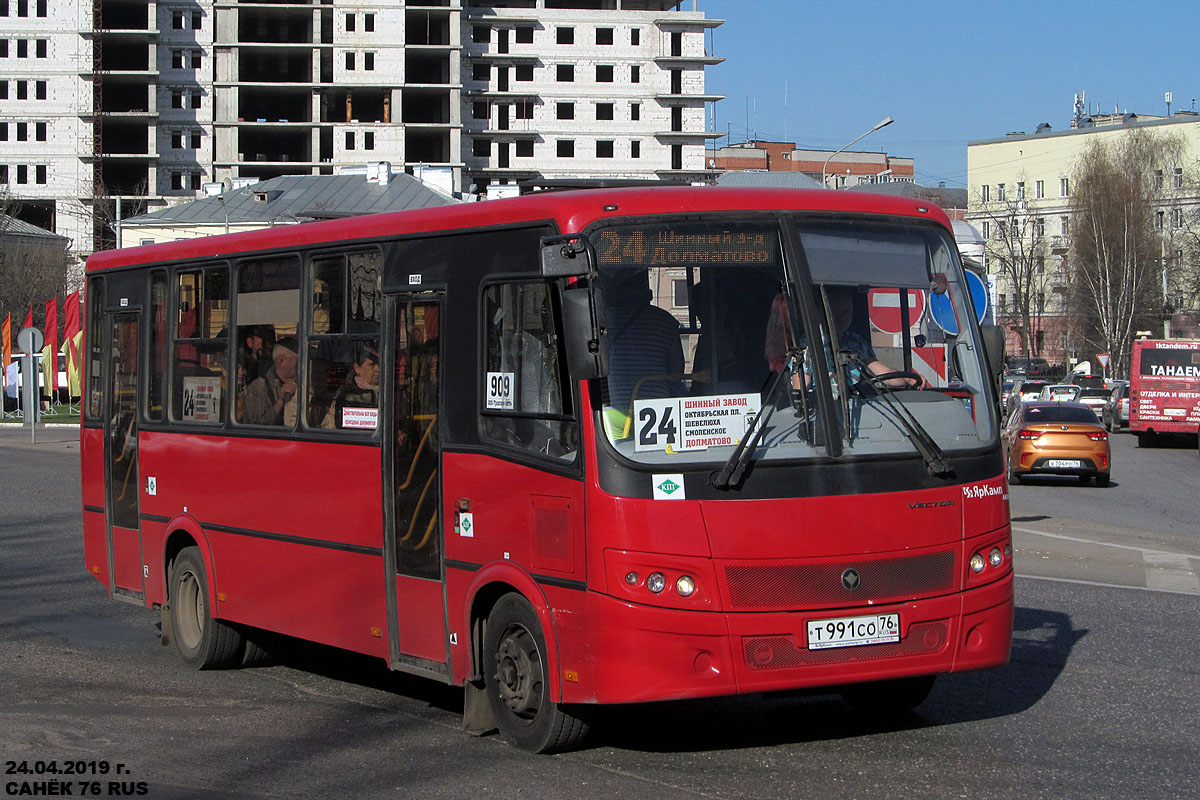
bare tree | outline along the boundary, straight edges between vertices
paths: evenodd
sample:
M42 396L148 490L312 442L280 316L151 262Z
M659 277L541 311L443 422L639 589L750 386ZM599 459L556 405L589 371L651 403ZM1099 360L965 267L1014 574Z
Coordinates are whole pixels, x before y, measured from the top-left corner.
M1097 140L1088 145L1077 162L1073 174L1075 213L1071 240L1072 292L1080 316L1078 323L1086 345L1112 354L1117 374L1126 374L1134 330L1161 321L1163 312L1162 289L1164 238L1154 223L1159 210L1170 203L1170 192L1162 177L1165 170L1183 162L1184 144L1181 137L1134 129L1107 142Z
M35 318L41 320L44 314L44 303L51 298L61 295L66 285L68 265L71 260L66 248L67 241L59 237L28 235L22 233L14 222L16 213L19 209L19 202L5 192L0 198L0 319L10 312L14 319L14 327L20 327L31 304L35 308Z
M1023 189L984 203L986 227L986 252L989 269L1001 277L1002 282L1011 293L1011 304L1000 310L998 317L1016 331L1020 337L1022 353L1027 356L1033 351L1032 336L1034 318L1044 310L1038 303L1039 298L1044 297L1047 278L1045 271L1046 259L1050 249L1046 234L1045 217L1034 212L1022 195ZM1023 179L1016 186L1023 187Z

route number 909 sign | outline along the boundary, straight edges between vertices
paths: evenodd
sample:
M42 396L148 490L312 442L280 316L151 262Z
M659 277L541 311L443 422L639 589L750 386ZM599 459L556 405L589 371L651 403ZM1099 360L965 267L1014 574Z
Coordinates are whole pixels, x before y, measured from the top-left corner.
M632 430L635 441L635 451L686 451L736 445L743 435L749 422L757 412L760 401L758 394L734 394L677 398L635 400Z

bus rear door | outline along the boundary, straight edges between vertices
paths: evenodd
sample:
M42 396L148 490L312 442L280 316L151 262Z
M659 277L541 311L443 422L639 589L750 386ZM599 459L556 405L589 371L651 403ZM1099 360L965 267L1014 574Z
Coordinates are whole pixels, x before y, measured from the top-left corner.
M104 333L107 356L103 361L106 408L101 412L106 422L104 465L106 528L110 584L114 597L140 602L144 588L143 556L139 520L138 421L137 406L139 371L139 312L105 312L101 329Z

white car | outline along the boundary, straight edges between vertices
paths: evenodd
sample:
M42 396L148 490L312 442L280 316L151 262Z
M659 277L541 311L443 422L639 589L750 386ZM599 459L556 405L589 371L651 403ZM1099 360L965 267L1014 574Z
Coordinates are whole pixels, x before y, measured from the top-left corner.
M1081 387L1073 384L1056 384L1043 387L1038 398L1039 401L1074 402L1078 401L1081 391Z

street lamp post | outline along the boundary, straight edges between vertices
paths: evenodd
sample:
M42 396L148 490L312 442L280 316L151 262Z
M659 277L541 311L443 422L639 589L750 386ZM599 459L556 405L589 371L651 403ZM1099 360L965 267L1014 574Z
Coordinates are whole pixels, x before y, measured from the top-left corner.
M832 159L872 133L893 123L894 119L888 116L873 127L844 146L827 158L823 164L822 173L822 186L826 186L827 174L826 168Z

